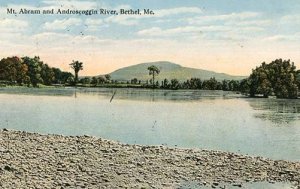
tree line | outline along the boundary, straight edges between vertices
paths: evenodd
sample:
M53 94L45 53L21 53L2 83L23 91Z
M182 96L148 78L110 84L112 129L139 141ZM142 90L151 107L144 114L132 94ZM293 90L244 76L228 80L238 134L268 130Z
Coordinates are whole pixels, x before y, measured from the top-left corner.
M74 77L72 73L68 72L61 71L59 68L51 67L40 59L40 57L36 56L32 58L27 56L19 58L19 57L14 56L10 57L4 58L0 60L0 81L2 84L15 85L23 85L37 87L41 84L45 85L58 84L70 84L74 82Z
M149 88L174 89L189 89L210 90L214 90L235 91L239 91L240 87L240 81L236 80L226 80L218 81L213 77L207 80L202 80L199 78L192 78L182 82L177 79L171 79L169 80L165 78L165 79L160 82L159 81L153 82L153 78L149 80L147 80L145 84L142 85Z
M168 80L166 77L161 83L158 81L155 82L155 77L160 73L160 69L157 66L153 65L147 68L148 72L149 70L149 75L153 77L149 81L147 80L145 85L143 86L155 88L170 89L190 89L211 90L215 90L234 91L238 91L240 86L240 81L236 80L228 80L218 81L213 77L208 80L202 80L199 78L192 78L187 80L181 83L178 79L173 78L175 79ZM134 81L137 81L136 77Z
M160 85L158 81L155 82L155 78L161 71L155 66L148 67L149 73L152 77L150 80L150 86L153 88L176 89L193 89L214 90L235 91L239 91L250 96L251 97L260 96L264 97L275 96L278 98L298 98L299 94L300 84L300 70L297 70L293 62L288 60L277 59L268 64L264 62L258 67L252 70L252 72L249 77L240 81L235 80L227 81L229 80L218 81L214 78L210 78L209 80L203 80L203 81L199 78L192 78L186 81L181 83L176 79L171 79L171 82L167 79L162 80ZM146 85L149 86L148 81L147 81Z
M246 82L247 87L245 92L246 92L252 97L258 94L262 94L265 98L271 95L275 96L279 98L297 98L299 94L300 84L300 70L297 70L293 62L288 60L277 59L268 64L264 62L258 67L252 70L252 72Z
M107 75L95 77L86 77L79 79L79 73L83 68L83 63L79 61L74 61L68 65L74 70L74 75L69 72L62 71L58 68L52 67L45 63L37 56L32 58L27 56L19 58L19 57L14 56L1 59L0 62L0 84L19 85L23 85L37 87L41 84L46 85L60 84L67 85L71 85L75 86L79 84L92 87L109 85L113 87L119 84L126 84L125 87L159 88L162 89L188 89L211 90L238 91L253 97L258 96L266 97L271 96L275 96L279 98L298 98L300 86L300 70L297 70L293 62L289 60L276 59L268 64L264 62L259 66L252 70L250 76L242 80L228 80L218 81L213 77L207 80L202 80L199 78L192 78L182 82L175 78L170 80L166 79L159 81L155 80L156 76L160 74L161 70L154 65L148 67L147 69L151 78L145 81L138 80L138 78L134 78L126 82L122 81L112 80L110 75Z

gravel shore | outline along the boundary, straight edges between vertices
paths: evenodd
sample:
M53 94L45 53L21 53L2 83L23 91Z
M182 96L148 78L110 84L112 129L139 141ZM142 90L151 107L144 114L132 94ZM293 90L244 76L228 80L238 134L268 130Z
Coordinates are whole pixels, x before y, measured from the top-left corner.
M88 136L73 136L45 135L2 129L0 133L0 188L179 188L182 183L187 183L191 182L216 188L222 188L222 183L229 183L238 187L243 185L243 183L264 181L271 182L289 182L296 188L300 188L300 162L292 162L280 160L272 160L259 157L253 157L218 151L191 149L169 148L161 146L150 146L130 145Z

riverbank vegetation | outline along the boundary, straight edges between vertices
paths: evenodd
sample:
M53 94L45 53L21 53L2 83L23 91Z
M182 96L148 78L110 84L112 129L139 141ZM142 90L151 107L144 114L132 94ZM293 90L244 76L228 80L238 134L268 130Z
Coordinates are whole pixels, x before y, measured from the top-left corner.
M15 56L1 59L0 64L0 85L4 86L9 85L22 85L36 87L40 85L45 85L66 84L70 84L74 81L74 77L71 73L62 71L58 68L51 67L47 64L42 61L38 56L31 58L26 56L20 58Z
M164 71L153 65L147 68L149 72L149 80L144 81L137 78L128 78L128 80L115 80L108 74L102 76L92 77L79 77L79 71L83 69L83 63L79 61L74 61L68 65L74 70L75 77L71 72L62 71L58 68L51 67L45 63L37 56L32 58L28 57L22 57L20 58L15 56L13 57L3 58L0 62L0 86L13 85L38 87L42 85L51 86L59 86L63 85L89 87L101 87L142 88L165 89L170 89L174 90L181 89L208 90L213 90L236 91L254 97L259 96L264 97L275 96L278 98L296 98L299 96L300 82L300 70L297 70L293 62L287 60L277 59L268 64L264 62L258 67L252 70L252 72L248 78L241 80L217 80L213 77L207 80L203 80L200 78L191 78L185 81L180 81L176 78L159 80L155 80L155 76Z

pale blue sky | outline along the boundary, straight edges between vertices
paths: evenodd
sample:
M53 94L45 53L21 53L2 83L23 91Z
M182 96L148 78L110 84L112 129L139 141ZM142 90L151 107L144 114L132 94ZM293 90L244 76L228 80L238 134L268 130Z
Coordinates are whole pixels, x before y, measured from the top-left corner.
M264 61L269 61L279 58L290 58L300 69L300 2L296 0L249 0L245 1L235 0L189 0L185 1L167 0L150 0L76 1L67 0L63 1L51 0L32 1L1 0L0 7L0 23L1 41L0 53L1 57L16 55L20 56L29 55L38 55L49 64L68 70L67 64L74 59L82 60L86 64L84 74L92 75L102 73L107 73L121 67L148 61L167 60L186 66L206 69L238 75L250 74L252 68ZM153 16L99 15L88 16L80 15L8 15L6 9L13 8L17 11L21 8L34 9L72 9L83 10L103 8L117 10L121 8L130 9L152 9L157 13Z

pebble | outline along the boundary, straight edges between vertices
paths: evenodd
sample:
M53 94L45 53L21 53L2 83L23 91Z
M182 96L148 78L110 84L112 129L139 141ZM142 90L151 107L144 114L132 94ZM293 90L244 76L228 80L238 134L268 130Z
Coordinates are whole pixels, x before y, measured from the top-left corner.
M226 152L196 149L190 149L170 148L163 146L147 146L123 144L117 142L89 136L82 136L70 137L58 135L42 135L35 133L20 132L6 129L1 129L0 134L0 188L17 188L26 185L24 188L176 188L183 183L191 182L216 188L225 188L224 184L230 184L237 187L242 187L245 182L257 182L266 181L271 183L282 182L292 183L295 188L300 188L300 162L295 162L280 160L275 160L259 157L253 157Z

